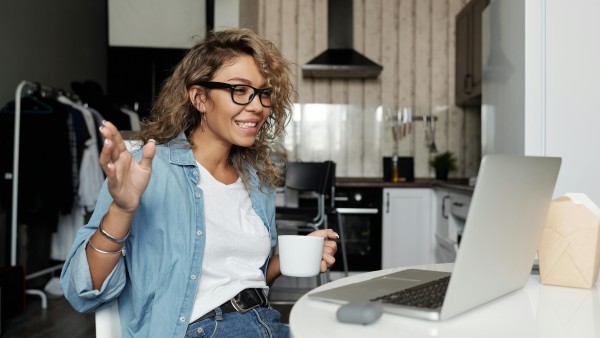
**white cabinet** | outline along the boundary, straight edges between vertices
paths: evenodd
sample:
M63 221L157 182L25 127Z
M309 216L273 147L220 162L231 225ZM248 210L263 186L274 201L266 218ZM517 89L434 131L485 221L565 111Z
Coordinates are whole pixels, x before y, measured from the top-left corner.
M434 226L434 255L435 263L445 263L454 262L456 255L456 241L451 233L449 228L450 200L450 194L449 190L440 188L434 188L434 198L435 196L434 207L432 210Z
M434 262L433 252L434 246L432 224L433 191L429 188L385 188L383 192L382 269L394 267L407 266L422 264L429 264Z
M454 262L455 260L470 204L471 196L470 192L461 192L449 189L435 187L434 192L435 197L433 213L434 223L434 255L435 263L445 263Z

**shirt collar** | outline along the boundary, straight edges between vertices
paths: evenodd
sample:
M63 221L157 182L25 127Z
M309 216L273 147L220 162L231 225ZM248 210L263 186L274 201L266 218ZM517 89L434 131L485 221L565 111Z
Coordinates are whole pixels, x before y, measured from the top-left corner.
M170 141L169 141L167 145L169 149L169 157L170 163L181 165L195 165L195 161L191 147L184 133L180 133L179 135Z
M196 165L195 159L191 150L191 147L184 133L180 133L179 135L170 141L169 141L167 145L170 153L169 157L171 163L178 165ZM260 188L260 181L258 177L256 169L253 166L246 162L249 175L248 181L251 186L255 188Z

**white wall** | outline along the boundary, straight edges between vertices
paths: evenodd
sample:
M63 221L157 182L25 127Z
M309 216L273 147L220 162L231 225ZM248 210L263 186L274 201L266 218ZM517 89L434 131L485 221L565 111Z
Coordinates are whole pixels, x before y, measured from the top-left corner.
M600 134L596 131L600 125L600 105L595 102L600 95L600 43L597 34L600 30L600 22L595 17L600 11L600 2L595 0L558 1L530 0L524 2L495 0L490 5L484 25L489 25L487 50L497 57L501 52L507 58L498 71L485 73L483 92L484 113L494 111L481 119L488 122L492 116L494 121L483 126L483 144L492 145L489 152L510 153L563 157L563 163L555 191L555 196L570 192L584 192L600 206Z
M206 10L204 1L190 0L172 0L168 1L156 0L131 0L127 1L109 0L108 5L109 35L109 46L172 48L190 48L195 42L203 39L206 31Z
M239 0L220 0L214 2L214 30L221 30L233 27L240 27L240 5Z
M600 31L600 21L597 16L600 11L600 0L553 0L546 2L546 100L546 155L563 157L563 163L556 191L561 194L567 192L585 192L600 206L600 39L598 35Z

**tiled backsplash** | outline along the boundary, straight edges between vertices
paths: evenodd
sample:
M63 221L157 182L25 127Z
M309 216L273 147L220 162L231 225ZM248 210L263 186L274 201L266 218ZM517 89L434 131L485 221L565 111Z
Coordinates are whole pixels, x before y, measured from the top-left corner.
M284 144L289 160L312 161L334 160L337 164L336 171L338 177L383 177L382 158L393 154L394 144L390 120L387 113L390 109L380 106L365 110L361 107L345 104L311 104L295 104L292 119L288 125ZM433 173L428 166L428 160L431 155L425 140L425 131L423 121L413 121L411 133L398 142L399 156L415 156L415 177L433 177ZM464 130L469 126L463 126L464 135L436 135L436 142L440 148L446 149L448 142L447 138L457 139L457 141L471 144L480 142L477 131L469 133ZM453 177L467 177L476 174L478 162L474 162L469 166L465 164L460 172L453 173ZM431 113L413 109L413 116L421 116ZM469 147L464 143L462 149L478 152L479 146ZM445 109L433 115L450 114L453 109ZM439 120L448 121L447 116L441 116ZM446 126L440 125L437 130L444 130ZM466 139L466 135L476 135L471 139ZM478 124L470 128L479 128Z

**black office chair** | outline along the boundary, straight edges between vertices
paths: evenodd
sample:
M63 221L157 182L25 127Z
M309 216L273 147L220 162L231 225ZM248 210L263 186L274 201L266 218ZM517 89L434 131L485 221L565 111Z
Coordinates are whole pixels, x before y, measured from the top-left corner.
M333 200L335 175L335 164L332 160L324 162L289 162L286 164L285 185L285 206L276 208L276 221L278 232L285 233L306 233L321 229L325 229L329 226L327 216L330 211L331 201Z
M334 198L335 162L330 161L322 162L287 162L285 176L285 206L276 207L276 226L279 234L307 234L313 231L328 228L328 215L331 211L330 205ZM320 274L317 277L317 285L324 284L328 279L328 275Z
M285 163L285 185L284 189L285 199L284 206L277 206L275 220L278 234L298 234L305 235L313 231L328 228L328 216L331 212L331 207L334 197L335 165L334 161L314 162L290 162ZM298 288L294 287L290 288L285 287L280 290L285 296L306 292L303 287ZM295 299L270 299L271 304L282 305L290 305L295 303ZM321 285L328 281L327 274L320 273L316 278L317 285Z
M362 213L361 209L337 208L335 204L335 183L336 163L331 161L323 162L288 162L286 168L285 187L287 200L291 199L287 206L276 208L276 222L279 233L308 233L316 230L329 228L329 224L336 225L340 238L338 245L343 260L335 264L342 264L345 277L349 274L342 215ZM320 276L319 285L328 280L328 276ZM310 204L310 198L314 200ZM307 203L307 192L309 197Z

